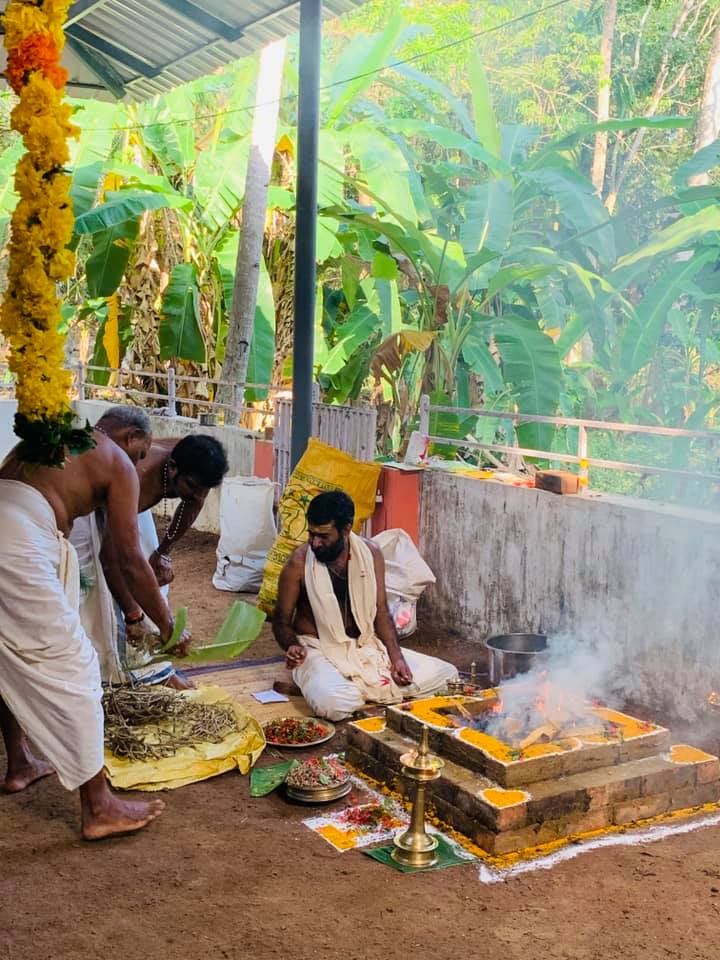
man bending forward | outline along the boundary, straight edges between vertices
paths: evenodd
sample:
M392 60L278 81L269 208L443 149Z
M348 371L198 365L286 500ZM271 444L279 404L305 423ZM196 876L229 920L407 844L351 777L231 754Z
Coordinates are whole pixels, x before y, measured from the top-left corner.
M396 703L406 698L432 696L458 675L455 667L447 662L400 647L386 600L384 560L378 546L352 533L354 503L342 490L317 495L308 508L308 543L293 551L280 576L278 601L273 624L275 638L287 653L287 664L311 709L319 716L338 721L352 715L367 702Z
M79 572L76 552L67 539L75 519L104 507L109 530L117 545L122 570L136 599L159 628L163 641L171 637L174 625L171 613L160 593L154 572L140 551L137 527L139 483L133 462L144 457L151 443L149 428L130 424L116 430L113 441L96 429L94 450L67 458L63 469L26 466L11 453L0 470L0 557L4 565L0 595L0 727L6 747L9 766L4 789L17 792L54 769L67 790L80 789L83 834L88 840L139 829L157 817L164 806L163 801L123 801L110 791L103 772L103 720L100 676L96 654L79 620ZM29 735L50 761L51 766L34 756L24 736Z

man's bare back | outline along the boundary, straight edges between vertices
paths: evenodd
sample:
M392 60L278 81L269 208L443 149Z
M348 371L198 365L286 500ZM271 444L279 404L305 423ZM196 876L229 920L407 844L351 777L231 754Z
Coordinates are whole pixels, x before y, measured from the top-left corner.
M68 457L63 469L31 466L16 459L11 453L0 470L0 479L22 482L38 490L52 506L59 530L67 537L76 518L87 515L107 503L109 489L112 483L121 486L125 480L131 490L135 470L128 457L120 447L101 433L95 431L96 448L82 454Z
M160 593L155 575L143 554L140 546L137 523L140 484L135 466L125 450L97 428L94 433L96 448L76 456L68 456L64 469L31 467L10 455L0 470L0 479L22 482L38 490L52 506L59 530L67 537L76 518L90 514L100 507L104 508L108 532L113 541L122 575L136 600L159 629L162 639L168 639L173 630L173 620L166 602ZM136 450L142 458L150 445L149 434Z

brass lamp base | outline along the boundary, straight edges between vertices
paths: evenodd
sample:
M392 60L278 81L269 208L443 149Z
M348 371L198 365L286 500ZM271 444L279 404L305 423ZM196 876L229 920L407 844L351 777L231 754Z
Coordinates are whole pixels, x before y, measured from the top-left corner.
M394 838L395 849L391 852L391 858L399 864L406 867L418 869L431 867L436 865L439 859L437 853L438 842L436 838L424 833L415 833L409 830Z

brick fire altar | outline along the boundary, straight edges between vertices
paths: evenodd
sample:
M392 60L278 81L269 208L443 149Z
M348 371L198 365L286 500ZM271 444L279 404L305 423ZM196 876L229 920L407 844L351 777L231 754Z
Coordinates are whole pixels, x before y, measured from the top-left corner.
M504 856L584 834L624 827L680 811L690 813L720 800L720 760L687 744L671 746L669 730L601 706L589 706L564 725L542 724L527 735L508 717L500 724L491 718L502 702L499 690L489 689L467 696L437 697L386 708L386 718L372 717L349 724L347 757L350 764L409 799L414 786L401 775L401 756L416 745L424 724L429 727L430 749L444 761L441 778L428 786L428 801L438 817L492 856Z

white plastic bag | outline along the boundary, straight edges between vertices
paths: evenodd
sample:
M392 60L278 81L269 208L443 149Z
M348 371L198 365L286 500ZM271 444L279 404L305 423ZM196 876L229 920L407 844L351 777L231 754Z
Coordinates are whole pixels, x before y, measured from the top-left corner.
M217 565L212 584L220 591L257 593L261 585L268 552L274 543L276 532L273 514L273 496L274 486L271 480L252 477L233 477L223 480L220 499L220 538L217 550Z
M419 598L428 585L435 583L435 576L420 554L411 537L403 529L392 529L376 535L373 540L380 548L383 554L386 569L385 582L389 608L399 637L404 638L413 634L417 629L416 606Z

